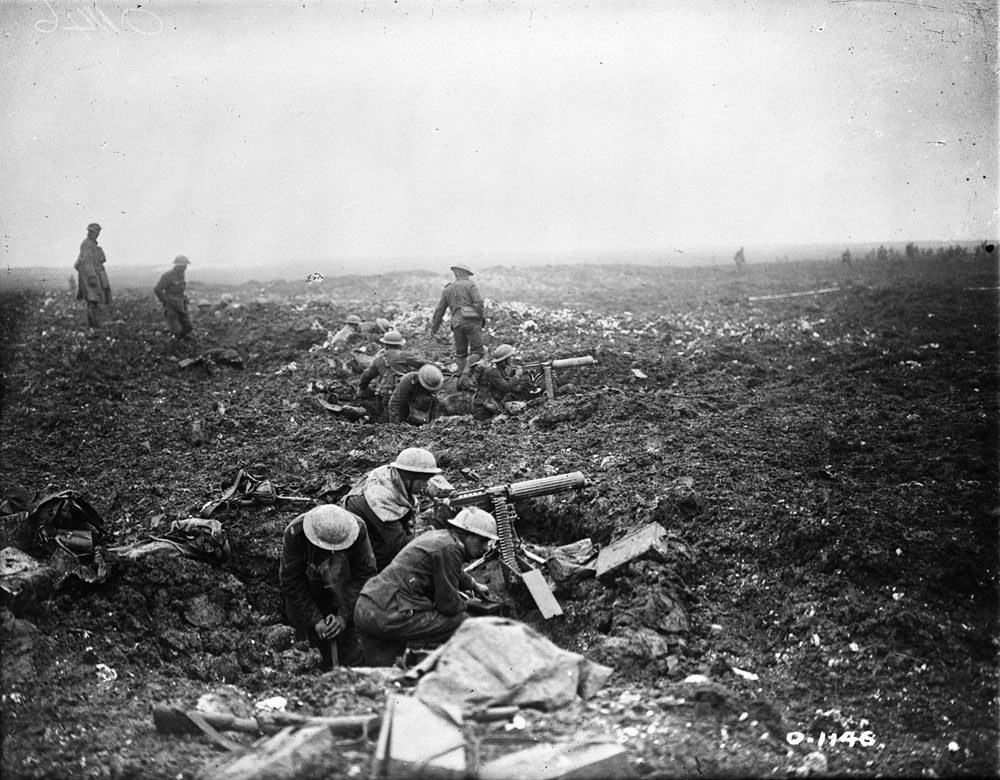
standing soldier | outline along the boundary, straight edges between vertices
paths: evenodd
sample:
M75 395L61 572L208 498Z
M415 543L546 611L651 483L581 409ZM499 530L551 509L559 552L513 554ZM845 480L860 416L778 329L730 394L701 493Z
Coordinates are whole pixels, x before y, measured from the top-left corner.
M388 422L393 423L407 423L418 426L433 421L438 416L438 403L437 394L444 384L443 374L436 365L429 364L423 366L417 371L412 371L401 377L388 402Z
M517 376L515 370L511 364L511 359L517 350L509 344L501 344L494 352L492 358L483 369L478 379L475 393L473 398L472 415L475 420L486 420L504 411L504 402L508 393L520 391L527 382Z
M279 577L287 618L300 634L305 634L311 645L319 650L322 669L329 669L337 662L348 667L362 664L361 648L353 627L354 608L362 587L377 571L365 524L360 518L337 506L323 504L300 515L288 524L283 535Z
M404 350L405 340L397 330L390 330L378 340L384 347L376 354L372 364L361 374L355 400L374 397L372 420L384 422L389 401L400 377L413 370L417 370L430 361L418 357ZM376 386L373 394L370 388L370 384L377 379Z
M101 231L101 225L92 222L87 228L87 236L81 244L79 254L74 266L78 273L77 299L87 301L87 323L90 328L97 328L100 324L99 310L102 303L111 304L111 289L104 266L106 259L103 250L97 243L98 236Z
M164 307L164 312L170 331L177 340L183 339L194 329L188 311L188 299L185 293L186 287L185 274L186 268L190 261L184 255L179 255L174 259L172 269L163 274L154 289L154 293Z
M485 325L484 301L476 285L471 279L473 273L464 263L451 266L456 279L445 286L439 303L434 313L430 327L432 337L441 325L446 310L451 310L450 319L459 371L458 389L467 389L469 368L483 357L483 338L482 329Z
M355 484L341 503L346 510L362 518L368 529L377 569L381 571L395 556L411 538L418 508L418 497L432 477L441 472L432 453L425 449L413 447L402 450L392 463L375 468Z

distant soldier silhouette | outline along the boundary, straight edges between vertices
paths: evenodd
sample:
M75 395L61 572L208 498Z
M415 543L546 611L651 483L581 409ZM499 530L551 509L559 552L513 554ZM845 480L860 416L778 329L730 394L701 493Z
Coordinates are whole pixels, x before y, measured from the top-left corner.
M106 260L103 249L96 243L101 227L98 223L90 223L87 228L87 236L81 244L79 254L74 267L78 272L77 299L87 301L87 323L90 328L97 328L100 324L100 305L111 303L111 289L104 267Z
M171 269L162 275L153 292L164 307L164 314L169 328L174 337L178 341L187 337L193 329L192 323L188 310L189 299L185 293L186 289L185 271L190 262L186 256L180 255L175 258Z
M851 253L849 249L845 249L842 255L842 263L848 265L852 265L852 257Z
M734 256L734 261L739 268L745 265L744 247L741 246Z

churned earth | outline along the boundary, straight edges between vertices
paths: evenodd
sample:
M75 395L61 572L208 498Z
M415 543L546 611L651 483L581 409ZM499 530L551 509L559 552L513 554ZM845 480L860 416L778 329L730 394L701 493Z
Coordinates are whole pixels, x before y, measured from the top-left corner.
M159 734L150 716L154 704L194 705L202 695L232 684L251 702L279 695L303 715L379 713L393 676L345 669L320 674L313 654L284 628L276 576L282 529L295 515L412 445L430 448L452 484L503 483L580 470L592 481L583 491L526 501L519 509L522 539L546 547L588 539L602 547L649 523L659 523L687 552L682 557L637 559L612 581L586 580L558 595L565 615L546 621L522 599L517 615L563 647L615 668L607 686L591 699L554 712L523 711L517 722L475 727L484 752L598 733L621 741L635 776L988 775L997 774L998 273L994 255L844 265L839 262L684 268L587 265L485 269L475 277L488 302L490 344L515 343L522 361L592 355L596 364L559 373L556 398L533 395L520 413L483 424L458 414L419 428L359 422L315 403L350 404L363 356L330 342L346 315L390 318L416 352L449 363L450 342L425 333L445 277L415 273L209 288L189 278L191 303L205 299L192 343L173 347L151 291L119 289L96 339L87 337L84 312L64 287L1 291L3 385L0 460L3 492L77 489L99 510L118 548L138 544L217 498L240 468L274 485L280 499L233 508L221 517L233 556L225 566L171 556L108 556L108 577L93 586L69 579L46 601L2 613L2 777L192 778L221 754L205 737ZM348 744L330 763L331 779L369 773L374 742ZM665 625L663 593L682 603L687 623ZM234 350L239 360L195 359L222 349Z

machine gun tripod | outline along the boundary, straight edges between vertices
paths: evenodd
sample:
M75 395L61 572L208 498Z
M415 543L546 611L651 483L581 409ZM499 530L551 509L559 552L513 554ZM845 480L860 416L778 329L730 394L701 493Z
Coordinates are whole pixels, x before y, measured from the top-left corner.
M518 516L514 504L525 499L557 494L585 488L592 484L580 471L557 475L501 485L459 491L438 489L433 499L439 506L445 507L450 511L475 506L491 513L497 521L499 541L499 560L505 586L509 589L516 583L524 583L546 619L563 613L541 572L529 554L522 550L514 526Z

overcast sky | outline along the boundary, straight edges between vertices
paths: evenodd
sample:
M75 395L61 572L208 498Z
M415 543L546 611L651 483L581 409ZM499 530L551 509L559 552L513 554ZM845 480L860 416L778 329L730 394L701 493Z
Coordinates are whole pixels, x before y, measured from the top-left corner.
M997 235L997 15L995 2L875 0L711 0L589 3L253 2L21 2L2 1L0 200L4 266L72 265L88 222L99 221L110 263L166 266L178 252L205 266L253 264L299 258L426 257L523 252L666 251L702 245L994 239Z

